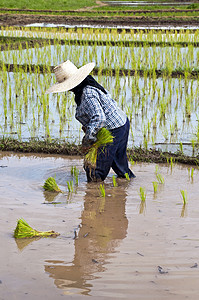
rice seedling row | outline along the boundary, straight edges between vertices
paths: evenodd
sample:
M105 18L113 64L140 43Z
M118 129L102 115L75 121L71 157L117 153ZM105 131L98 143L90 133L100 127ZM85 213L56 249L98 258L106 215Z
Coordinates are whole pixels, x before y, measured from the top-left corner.
M158 42L167 42L174 43L187 42L185 43L195 42L195 43L199 42L199 30L159 30L145 30L125 29L120 29L112 28L114 29L104 28L64 28L60 27L56 28L37 28L23 27L19 29L15 27L0 27L0 35L6 37L20 37L52 39L74 40L84 40L85 42L90 40L95 41L134 41L135 43L139 41Z
M49 45L27 49L12 50L2 51L0 55L0 60L5 64L17 64L21 65L25 64L30 65L39 65L54 66L65 60L69 59L74 62L78 67L84 64L88 61L96 61L96 67L100 70L111 68L117 70L123 69L132 70L140 70L144 71L151 70L167 70L168 74L174 71L179 70L190 72L198 71L199 55L199 47L193 47L191 44L187 47L149 47L147 46L141 47L106 46L98 46L96 45L92 46L64 45L57 44L53 45Z
M180 78L157 78L141 77L137 75L124 77L112 77L99 75L95 77L110 91L112 96L125 111L130 119L131 126L130 141L130 146L137 146L141 145L145 147L155 146L164 149L171 149L180 150L180 143L183 143L183 152L186 153L189 148L189 153L197 155L198 151L199 134L198 119L199 114L198 95L199 83L198 79ZM79 144L83 135L80 125L74 118L75 110L75 104L72 93L66 93L51 95L46 95L45 90L54 82L51 73L44 74L34 73L35 74L20 72L16 73L1 71L1 81L0 83L2 103L0 107L0 119L1 123L0 132L1 136L13 136L19 139L25 140L31 137L38 138L58 138L65 139L69 142Z
M199 48L191 46L185 47L148 47L96 46L61 45L59 44L49 45L49 40L47 45L41 48L10 50L1 52L0 59L3 63L1 70L0 93L2 101L0 108L0 119L1 123L0 132L1 136L13 136L19 139L36 138L56 138L65 139L69 142L80 143L83 134L79 123L74 119L75 105L72 94L66 93L51 95L45 95L46 89L56 80L52 75L52 66L69 59L79 66L93 60L97 63L97 79L108 89L113 97L127 114L130 120L131 126L129 146L155 147L168 148L191 154L198 155L199 132L198 119L199 114L198 99L198 78L194 79L189 78L189 70L197 69L199 58ZM25 64L26 71L35 64L34 74L25 72L20 67L13 72L8 72L5 64L12 65ZM172 78L168 76L172 74L174 68L180 68L184 71L183 78ZM167 75L161 78L157 77L157 68L167 69ZM42 74L38 63L46 66L45 74ZM108 70L115 70L115 76L108 76ZM121 68L129 71L121 77ZM148 40L152 39L153 32L148 35ZM130 70L134 69L134 76L130 76ZM107 69L107 77L101 74ZM142 70L142 78L138 73ZM111 34L108 30L105 34Z
M160 41L136 40L138 41L132 40L107 40L101 39L97 40L79 39L81 38L75 39L76 38L68 39L70 38L65 39L57 38L51 39L53 38L44 38L38 37L40 38L20 37L13 37L1 35L0 38L0 44L5 44L6 50L10 50L14 48L20 47L24 44L26 48L30 48L34 46L34 44L40 46L40 47L51 44L51 45L58 44L63 45L67 45L100 46L111 46L130 47L157 46L165 47L172 46L177 46L186 47L190 45L194 47L199 47L199 42L189 41L190 42L184 41ZM15 43L17 43L16 45L15 47Z

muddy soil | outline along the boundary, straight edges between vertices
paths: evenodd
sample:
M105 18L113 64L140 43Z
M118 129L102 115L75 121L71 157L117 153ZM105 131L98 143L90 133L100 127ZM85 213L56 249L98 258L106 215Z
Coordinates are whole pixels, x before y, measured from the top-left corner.
M0 14L0 26L13 26L17 25L19 26L31 24L36 23L59 24L68 25L90 25L94 26L95 25L107 26L164 26L162 25L177 26L183 25L189 26L193 25L195 26L199 25L199 18L195 17L173 17L175 18L167 17L161 18L157 17L134 16L130 17L126 16L118 18L119 17L108 19L107 17L103 16L92 18L76 16L63 16L37 15L15 14L14 15L8 14Z
M99 10L95 11L88 7L87 9L69 10L61 10L63 11L57 10L44 10L26 9L6 8L0 8L0 11L4 11L21 12L40 12L42 15L44 12L49 13L77 13L77 11L79 11L93 14L93 13L100 14L114 13L118 13L118 11L116 10ZM177 9L174 8L170 9L166 9L146 10L140 10L142 9L136 10L120 10L119 12L120 14L137 13L145 14L146 13L157 13L162 12L160 13L175 12L194 12L199 11L199 9ZM103 5L106 6L106 4Z
M99 184L87 184L82 165L82 158L53 155L15 154L8 152L0 152L1 191L0 196L0 218L1 222L0 233L0 264L1 268L0 283L0 299L83 299L132 299L180 299L198 299L198 287L199 275L198 271L199 243L198 233L199 227L198 219L199 215L198 189L199 173L198 169L194 169L193 179L190 175L189 166L174 164L172 169L167 165L145 164L136 164L131 167L137 177L130 182L123 179L117 179L118 186L113 188L111 172L105 182L106 198L100 197ZM61 234L56 238L14 240L13 235L17 220L22 217L34 228L40 230L55 230ZM47 177L56 175L57 183L65 193L57 194L44 192L42 185ZM75 166L80 170L79 183L74 193L68 193L66 181L72 180L71 166ZM157 180L156 171L164 177L164 184L159 184L158 191L154 194L152 182ZM140 187L144 187L146 191L146 202L141 202L139 194ZM188 201L184 207L180 191L187 189Z

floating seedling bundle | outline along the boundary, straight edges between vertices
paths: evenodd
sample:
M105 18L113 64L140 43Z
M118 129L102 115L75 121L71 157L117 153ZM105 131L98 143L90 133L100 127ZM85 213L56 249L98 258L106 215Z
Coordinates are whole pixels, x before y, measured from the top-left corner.
M48 177L50 178L46 179L45 184L44 182L43 188L48 191L57 192L57 193L62 192L60 188L58 186L54 177Z
M31 227L25 220L21 219L19 219L17 223L16 229L15 229L14 233L14 237L18 239L23 238L43 237L55 237L59 235L60 234L54 231L38 231L32 228Z
M113 142L113 137L109 130L106 129L106 128L102 128L98 131L97 136L97 140L91 147L86 154L84 159L85 165L90 167L95 168L97 159L98 150L100 147L100 151L104 151L105 146L108 144L114 143Z

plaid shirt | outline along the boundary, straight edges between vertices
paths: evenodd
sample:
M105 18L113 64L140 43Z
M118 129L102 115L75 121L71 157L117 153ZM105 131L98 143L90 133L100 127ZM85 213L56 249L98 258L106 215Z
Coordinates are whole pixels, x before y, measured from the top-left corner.
M75 117L86 129L84 140L88 141L95 142L97 138L96 137L97 132L103 127L104 127L110 130L116 128L123 126L126 122L127 118L125 113L118 107L116 102L112 99L108 93L106 94L100 90L92 86L86 86L83 90L81 98L81 104L76 108L76 112Z

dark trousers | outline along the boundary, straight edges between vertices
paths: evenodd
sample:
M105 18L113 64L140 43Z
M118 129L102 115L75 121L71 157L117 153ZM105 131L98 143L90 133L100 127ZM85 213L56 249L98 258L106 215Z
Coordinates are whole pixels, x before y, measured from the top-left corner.
M90 169L89 167L85 167L88 182L102 180L103 182L106 178L111 168L111 167L118 176L119 177L125 178L125 173L128 173L130 179L131 178L135 177L135 176L128 166L127 153L126 155L127 146L129 131L130 124L128 118L126 124L118 128L110 130L114 138L112 144L108 144L104 149L98 149L98 153L96 167L95 169Z

